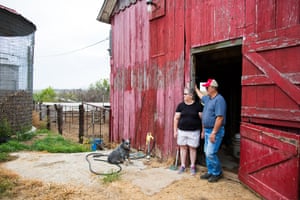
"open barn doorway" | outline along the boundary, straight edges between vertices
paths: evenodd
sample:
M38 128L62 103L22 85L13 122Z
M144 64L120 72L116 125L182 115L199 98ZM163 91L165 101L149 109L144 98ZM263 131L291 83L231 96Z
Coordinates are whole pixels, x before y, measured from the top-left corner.
M242 41L241 39L233 40L210 45L194 48L190 51L192 52L191 57L192 61L191 74L192 80L199 88L200 82L206 82L207 78L212 78L216 79L219 85L219 93L222 94L226 101L227 105L227 117L225 131L225 135L219 153L219 157L222 163L223 168L238 174L239 162L239 132L241 113L241 87L242 65L242 49L241 45ZM203 141L201 141L198 155L198 163L204 166L203 157Z

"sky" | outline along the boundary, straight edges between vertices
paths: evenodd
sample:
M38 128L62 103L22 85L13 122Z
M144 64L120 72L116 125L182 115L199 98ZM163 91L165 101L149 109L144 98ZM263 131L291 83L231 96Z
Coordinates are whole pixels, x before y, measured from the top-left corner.
M0 0L0 4L12 9L36 25L34 53L33 78L33 90L40 90L50 87L54 89L87 89L90 85L95 83L100 80L109 79L110 74L109 53L108 54L109 43L108 39L109 35L110 25L99 21L96 19L101 8L104 0Z

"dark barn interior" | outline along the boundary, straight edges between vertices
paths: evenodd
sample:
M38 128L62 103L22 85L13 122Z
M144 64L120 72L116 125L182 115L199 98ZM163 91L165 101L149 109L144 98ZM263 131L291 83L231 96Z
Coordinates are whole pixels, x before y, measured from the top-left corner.
M193 56L195 67L195 83L199 86L200 82L206 82L207 78L212 78L216 79L219 85L219 93L222 94L226 101L227 105L227 117L225 130L226 130L222 145L219 154L224 168L228 170L236 173L238 172L239 158L239 143L239 132L241 105L241 86L242 64L242 52L241 45L237 45L235 46L225 47L214 49L202 49L202 52L194 53Z

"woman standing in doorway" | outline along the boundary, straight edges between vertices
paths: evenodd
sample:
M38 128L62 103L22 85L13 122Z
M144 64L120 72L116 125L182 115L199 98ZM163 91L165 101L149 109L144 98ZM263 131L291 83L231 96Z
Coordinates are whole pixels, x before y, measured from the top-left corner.
M186 163L187 151L189 148L190 164L191 164L190 169L191 175L196 175L196 169L195 165L196 159L197 148L199 144L201 125L201 120L202 108L200 104L194 100L194 89L184 88L184 98L183 102L179 103L176 110L174 117L174 137L177 138L177 143L180 148L180 156L181 166L178 172L180 174L184 172L186 168L185 163Z

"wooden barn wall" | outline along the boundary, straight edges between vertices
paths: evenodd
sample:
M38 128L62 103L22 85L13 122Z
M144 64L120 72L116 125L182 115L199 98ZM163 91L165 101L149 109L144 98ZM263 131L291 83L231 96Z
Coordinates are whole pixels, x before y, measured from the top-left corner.
M191 81L190 70L190 51L192 47L215 43L221 41L242 37L245 14L245 2L236 0L210 1L186 0L177 0L175 1L165 1L166 5L165 7L166 11L164 16L150 21L150 36L151 40L150 51L150 55L151 64L158 67L158 72L163 75L157 80L161 83L157 89L158 93L157 100L158 100L157 107L159 114L159 119L164 123L156 123L156 128L162 143L160 147L166 155L173 151L176 145L176 142L173 137L173 117L177 103L183 100L183 88L190 85Z
M197 47L222 41L230 40L230 39L242 37L244 29L245 24L245 1L237 0L214 0L206 1L192 0L188 1L186 0L186 5L187 9L185 18L187 41L186 48L187 46L187 51L192 47Z
M161 7L165 6L165 10L161 12L161 16L157 18L152 18L150 21L150 67L155 69L156 73L155 78L156 82L155 91L156 89L155 109L156 115L155 113L154 135L157 139L156 143L156 147L166 156L170 155L177 145L173 135L173 120L175 108L179 102L183 100L183 89L186 83L186 75L188 72L184 62L186 55L184 49L184 17L183 0L179 0L177 1L160 1ZM175 4L182 7L175 8ZM176 18L175 15L175 10L176 12Z
M249 1L247 5L245 37L243 49L243 64L242 91L243 95L242 102L242 119L243 121L271 127L278 129L300 134L300 113L299 109L300 105L300 58L296 55L300 55L300 0L288 0L286 1L278 0L276 1L258 1L257 3Z
M183 100L183 88L190 85L190 51L192 47L216 42L242 36L244 21L244 1L231 0L221 1L210 1L184 0L168 1L163 0L159 3L165 3L165 10L161 17L151 18L146 11L146 4L142 1L138 1L133 5L118 13L112 18L113 38L111 79L112 89L111 93L112 113L112 128L111 137L112 141L119 141L123 137L133 137L133 145L137 148L145 148L146 132L151 132L155 139L157 149L167 156L174 151L176 144L173 134L173 118L176 105Z
M116 14L112 20L112 49L111 72L111 102L112 114L111 137L111 141L120 142L122 138L131 138L133 145L140 144L140 135L142 125L146 125L153 114L149 112L150 106L147 104L153 96L150 91L152 79L150 75L146 73L148 59L149 55L148 48L149 50L149 24L148 20L142 20L148 18L144 9L146 9L145 5L139 1L134 5Z
M250 1L230 0L208 0L204 1L194 0L158 0L155 2L164 3L164 12L160 12L160 16L151 18L146 11L146 1L139 1L114 15L112 19L112 41L111 88L112 124L111 140L117 142L123 137L132 137L133 147L144 149L147 132L151 132L155 139L157 149L167 156L175 150L176 142L173 137L173 117L176 106L182 100L183 88L191 82L190 71L190 49L196 47L237 38L243 38L247 47L243 48L243 54L253 48L259 50L261 55L281 71L291 80L289 92L297 91L294 86L300 84L299 73L293 74L288 72L299 71L299 58L292 55L299 51L298 39L284 41L284 34L294 35L294 39L299 37L299 0L289 0L285 1L277 0ZM243 116L254 115L264 110L251 110L255 105L273 107L268 118L291 118L290 122L295 126L294 120L300 117L297 112L295 116L285 111L281 117L282 111L277 109L284 106L295 110L299 93L292 94L293 98L287 101L284 93L271 82L262 87L253 88L266 82L266 77L258 76L259 72L251 66L251 57L243 56L243 74L248 75L242 77L243 95ZM269 41L265 40L259 47L259 39L256 47L252 41L258 36L262 41L272 35L280 34L281 45L285 42L294 47L282 51L288 59L282 59L276 51L260 50L263 46L267 46ZM279 101L273 100L270 105L265 101L247 97L254 95L258 97L262 95L263 99L267 99L267 95L278 97ZM267 31L281 27L282 32ZM270 45L280 45L280 44L271 43ZM276 4L276 9L272 8ZM256 80L253 75L257 75Z
M116 14L112 19L112 35L113 39L111 73L111 97L112 115L111 140L116 142L120 141L122 137L128 137L132 138L133 147L140 149L145 149L145 142L147 133L151 132L154 137L158 156L160 154L169 154L174 146L173 129L173 123L174 109L178 102L182 100L182 93L184 85L184 35L183 26L175 25L175 18L171 15L167 15L149 21L150 16L146 11L146 3L138 0L135 4ZM180 23L182 23L184 18L183 11L180 11L181 18ZM180 31L174 30L176 27L181 29ZM178 49L175 56L175 49ZM173 42L176 37L177 42ZM174 15L174 6L172 12Z
M266 199L299 199L300 195L299 156L300 128L300 59L298 55L300 55L300 0L265 0L261 1L247 1L245 28L243 46L242 92L241 122L240 130L241 136L241 151L240 158L239 179ZM288 183L285 187L281 183Z

